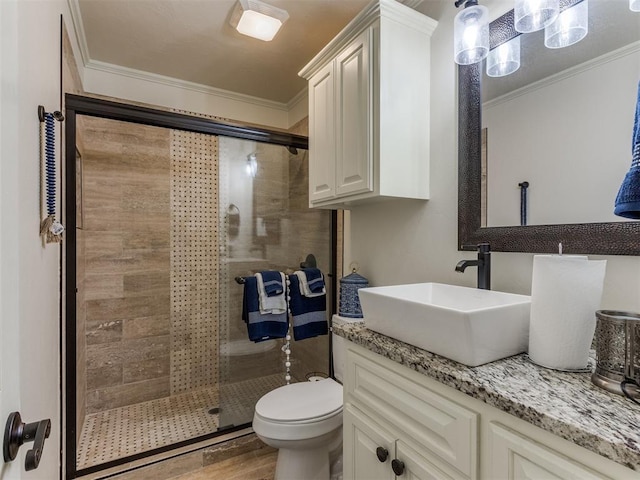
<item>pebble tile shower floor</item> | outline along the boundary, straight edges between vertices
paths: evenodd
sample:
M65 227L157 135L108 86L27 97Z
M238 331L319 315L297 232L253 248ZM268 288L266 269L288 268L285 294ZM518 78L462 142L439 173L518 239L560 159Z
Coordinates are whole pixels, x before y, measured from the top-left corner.
M216 431L219 425L219 415L207 413L211 408L219 407L219 393L217 388L207 388L196 391L110 410L88 415L85 419L77 450L77 466L79 470L211 433ZM283 375L278 374L221 386L226 411L223 417L226 424L228 419L251 420L255 403L264 394L284 384Z

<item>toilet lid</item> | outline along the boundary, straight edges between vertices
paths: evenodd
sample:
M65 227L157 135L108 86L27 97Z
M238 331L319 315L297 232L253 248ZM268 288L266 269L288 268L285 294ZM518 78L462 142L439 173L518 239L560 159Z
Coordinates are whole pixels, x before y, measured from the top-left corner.
M342 386L330 378L320 381L295 383L278 388L264 395L257 403L255 409L257 414L267 419L286 422L310 420L328 415L342 409L343 401Z

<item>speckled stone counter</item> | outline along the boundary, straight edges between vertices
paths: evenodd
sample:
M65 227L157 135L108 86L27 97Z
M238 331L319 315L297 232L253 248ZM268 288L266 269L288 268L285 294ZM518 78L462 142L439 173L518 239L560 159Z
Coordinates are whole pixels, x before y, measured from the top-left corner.
M640 407L624 397L609 393L591 383L590 373L566 373L538 367L527 360L526 355L519 355L476 367L468 367L429 352L366 329L363 323L346 323L334 318L333 325L334 333L383 356L543 429L634 470L640 471Z

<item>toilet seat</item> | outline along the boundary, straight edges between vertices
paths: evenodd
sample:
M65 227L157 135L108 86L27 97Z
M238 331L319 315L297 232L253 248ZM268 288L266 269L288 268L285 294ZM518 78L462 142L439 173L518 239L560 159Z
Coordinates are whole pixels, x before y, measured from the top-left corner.
M299 440L322 436L342 426L342 386L330 378L316 382L301 382L280 387L264 395L256 404L253 425L254 431L259 435L270 438L285 440Z
M297 422L318 419L335 413L342 409L343 401L342 385L329 378L315 382L303 382L282 386L265 394L256 404L255 411L261 416L277 422Z

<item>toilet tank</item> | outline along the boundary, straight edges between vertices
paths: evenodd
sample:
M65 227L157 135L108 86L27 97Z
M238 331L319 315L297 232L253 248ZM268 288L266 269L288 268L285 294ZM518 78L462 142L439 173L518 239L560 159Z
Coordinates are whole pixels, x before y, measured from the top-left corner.
M332 333L333 360L334 376L340 383L344 383L343 377L345 368L346 358L346 348L345 344L346 340L342 337L338 335Z
M338 335L332 333L332 352L333 358L334 376L340 383L344 383L345 368L346 362L346 343L348 340ZM338 315L333 315L333 321L337 323L353 323L362 322L362 318L350 318L342 317Z

